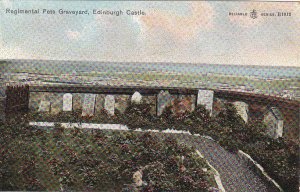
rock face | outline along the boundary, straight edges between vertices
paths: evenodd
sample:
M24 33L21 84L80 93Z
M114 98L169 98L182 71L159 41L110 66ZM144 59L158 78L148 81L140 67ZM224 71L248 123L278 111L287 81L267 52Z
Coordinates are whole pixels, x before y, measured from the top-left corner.
M142 186L143 185L142 174L140 170L138 171L137 171L133 174L133 178L134 184L138 187Z
M72 99L72 94L68 93L67 93L63 95L63 111L72 111L72 102L73 104Z
M140 104L142 100L142 96L139 92L135 92L132 96L131 99L131 103L136 104Z
M197 105L204 105L206 109L210 112L210 115L212 115L212 111L213 103L214 92L210 90L199 90L198 93L197 101Z
M249 113L248 104L244 102L236 101L238 102L233 102L233 104L235 107L237 111L238 115L240 115L246 124L248 121L248 115Z
M96 94L85 94L84 97L82 112L82 116L92 116L94 115L95 103Z
M163 112L166 107L171 105L172 103L173 98L172 97L169 93L168 91L163 91L164 90L160 91L160 92L157 97L157 116L160 116Z
M107 95L105 98L104 108L107 112L108 114L113 116L114 115L115 107L115 99L113 95Z

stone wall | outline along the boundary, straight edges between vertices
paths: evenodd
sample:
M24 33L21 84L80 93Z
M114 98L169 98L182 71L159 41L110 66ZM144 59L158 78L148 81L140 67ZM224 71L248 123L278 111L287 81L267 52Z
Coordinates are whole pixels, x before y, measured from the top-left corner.
M5 102L6 98L4 97L0 97L0 123L1 121L4 122L5 120Z
M85 113L89 113L89 115L99 114L108 110L105 108L105 104L108 98L108 94L102 94L68 93L33 92L31 92L29 102L29 108L31 112L38 112L36 111L45 112L49 112L53 114L56 114L63 111L76 111L85 115ZM114 98L114 109L112 112L112 106L106 106L110 108L111 114L114 115L114 110L118 110L121 113L125 113L124 112L129 105L134 102L137 103L137 98L131 98L134 96L138 96L138 103L147 104L151 104L151 109L150 113L153 115L161 115L165 109L165 108L170 106L173 113L177 115L185 114L183 113L188 112L192 112L195 108L196 103L197 99L196 95L178 95L180 94L173 95L166 91L162 90L158 95L148 95L144 96L136 92L132 95L117 94L109 96ZM88 104L84 102L88 95L94 95L96 100L93 100L93 104ZM68 94L69 99L68 100L68 106L63 107L64 105L64 95L66 99L66 96ZM207 103L212 103L212 101L207 101L207 97L205 100ZM71 110L66 110L70 108L69 104L73 106ZM70 97L73 99L69 102ZM210 104L209 108L213 105ZM93 108L88 110L87 108Z
M194 110L196 106L200 104L205 106L214 116L223 109L226 102L232 102L236 107L238 112L244 120L246 122L258 120L263 120L265 115L265 111L275 103L267 103L263 100L259 100L251 102L245 101L250 96L237 96L229 97L227 93L228 92L220 93L209 90L191 90L187 91L167 89L169 90L157 90L157 88L150 90L140 90L140 93L134 90L124 88L124 93L119 90L110 87L109 91L105 89L103 95L99 89L96 95L94 111L95 115L104 111L105 109L105 99L108 93L109 94L111 89L115 91L112 95L113 95L115 99L114 108L122 113L131 102L132 99L139 102L144 103L151 104L151 114L160 116L167 107L170 106L174 114L180 115L186 112L189 112ZM44 88L41 90L30 89L29 102L29 111L38 111L43 99L49 100L50 104L50 112L55 114L63 111L63 95L66 93L46 92L37 92L40 91L50 91ZM279 108L283 115L283 122L284 126L283 131L283 136L288 138L297 139L299 138L299 111L296 104L294 105L286 105L277 102L275 106ZM77 111L82 113L82 109L85 92L79 93L72 93L72 111ZM92 89L87 89L91 93ZM75 87L72 91L76 91ZM58 92L62 92L59 88Z

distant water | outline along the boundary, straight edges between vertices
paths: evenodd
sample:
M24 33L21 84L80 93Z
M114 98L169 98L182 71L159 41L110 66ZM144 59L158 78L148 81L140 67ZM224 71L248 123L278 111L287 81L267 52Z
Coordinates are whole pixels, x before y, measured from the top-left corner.
M211 64L199 64L177 63L129 63L107 62L83 61L68 61L22 60L6 60L6 64L0 64L1 72L12 72L17 69L19 71L29 71L43 73L55 73L53 74L71 73L75 70L77 72L89 72L93 71L104 72L129 72L135 73L153 71L171 73L188 73L207 74L207 73L228 75L251 76L256 76L260 78L300 78L300 67L286 67L252 66L223 65Z

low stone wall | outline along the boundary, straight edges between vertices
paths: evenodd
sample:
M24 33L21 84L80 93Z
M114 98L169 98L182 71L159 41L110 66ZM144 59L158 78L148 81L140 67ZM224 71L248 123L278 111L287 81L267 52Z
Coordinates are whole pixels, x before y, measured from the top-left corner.
M271 178L265 171L263 167L254 160L251 157L251 156L244 152L240 150L238 152L238 156L246 162L259 176L273 188L271 189L281 192L283 192L283 190L276 181Z
M233 103L237 109L238 114L243 118L245 122L263 118L266 107L262 101L258 106L259 102L253 103L249 101L239 101L239 98L233 97L225 98L227 91L221 94L216 91L209 90L185 89L187 90L164 88L166 89L154 88L113 88L115 87L102 89L98 87L83 87L79 88L73 87L64 87L64 89L60 89L57 87L40 87L40 89L36 89L36 87L31 87L30 90L29 105L29 109L31 112L46 111L55 114L63 111L63 95L67 93L66 91L70 91L72 95L72 110L77 112L91 116L99 114L105 111L114 116L116 109L122 113L123 113L133 100L138 99L138 103L144 103L152 105L151 106L150 114L160 116L167 107L171 107L172 112L179 117L185 113L193 111L196 107L196 105L204 105L207 110L210 111L210 115L216 116L224 107L225 103ZM298 131L299 118L297 115L299 111L287 110L282 109L284 118L283 137L286 138L293 138L297 139ZM96 96L94 105L84 105L84 101L87 94L92 94ZM93 107L93 109L85 109L83 113L83 106ZM107 99L107 107L105 107L105 102ZM134 99L133 94L138 97ZM90 91L86 93L82 91ZM291 111L288 115L287 111ZM106 96L111 95L110 98ZM46 102L40 103L43 101L48 101ZM66 107L66 108L70 109L71 107Z
M5 97L1 97L0 100L0 123L1 121L4 122L5 120L5 100L6 98Z
M166 108L166 107L171 106L172 112L179 115L185 112L190 112L194 110L196 103L196 99L197 99L195 95L172 95L167 92L169 91L162 91L162 94L154 95L148 95L142 96L140 103L145 104L150 104L151 106L150 113L153 115L161 115ZM56 114L63 111L64 99L64 95L69 93L43 92L30 92L29 103L29 110L32 112L49 112L53 114ZM64 107L67 108L72 108L72 111L76 111L80 113L87 111L86 107L93 107L93 109L88 110L88 115L96 115L103 112L109 109L105 106L108 94L75 93L71 93L71 102L65 102L73 106ZM112 103L114 110L118 110L119 112L124 113L126 109L132 102L132 95L120 94L113 94L108 98L114 99L114 103ZM88 95L95 95L95 100L93 105L88 105L84 101L88 102L89 98Z

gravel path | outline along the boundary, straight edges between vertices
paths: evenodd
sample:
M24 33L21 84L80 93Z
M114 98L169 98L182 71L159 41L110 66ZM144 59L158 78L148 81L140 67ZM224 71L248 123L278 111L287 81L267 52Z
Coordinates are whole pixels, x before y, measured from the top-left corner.
M276 189L272 189L255 173L248 167L245 161L244 161L235 154L230 153L224 149L214 141L206 138L186 135L178 135L175 137L188 145L193 146L201 152L202 154L208 161L220 174L221 179L224 187L227 192L276 192Z

